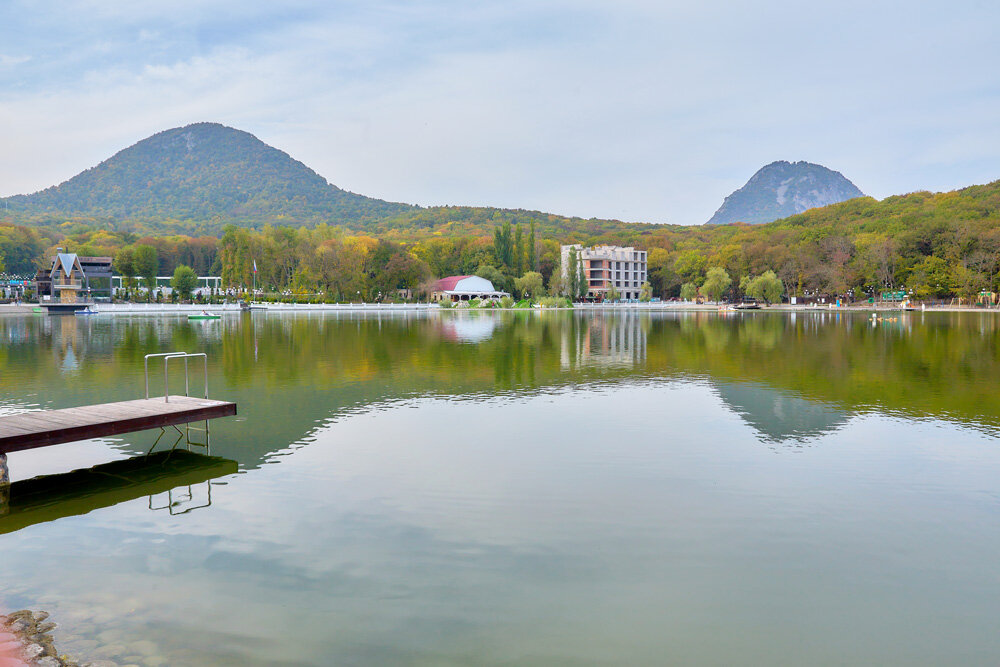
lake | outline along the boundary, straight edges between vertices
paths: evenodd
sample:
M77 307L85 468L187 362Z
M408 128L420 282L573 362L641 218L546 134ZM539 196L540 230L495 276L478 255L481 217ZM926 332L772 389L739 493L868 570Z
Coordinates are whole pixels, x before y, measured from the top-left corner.
M197 323L178 317L0 317L0 414L143 397L143 355L174 350L208 353L210 395L239 403L239 416L212 422L209 454L182 439L174 455L143 458L159 431L9 454L11 488L0 530L3 573L0 608L49 611L58 650L78 657L142 665L324 665L997 664L1000 654L1000 319L989 313L898 313L873 324L864 314L810 313L450 312L422 314L243 314ZM154 444L167 453L178 436L171 430ZM151 390L162 391L162 366L155 366ZM193 365L192 393L201 390L201 366ZM177 366L171 386L184 384Z

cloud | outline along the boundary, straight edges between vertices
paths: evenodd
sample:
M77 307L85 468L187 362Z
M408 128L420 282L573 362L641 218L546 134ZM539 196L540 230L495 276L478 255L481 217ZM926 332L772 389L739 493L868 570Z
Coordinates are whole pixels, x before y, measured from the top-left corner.
M835 168L877 197L918 188L939 189L994 179L1000 141L994 122L1000 94L990 67L1000 56L987 15L1000 12L967 2L897 11L898 7L853 2L807 11L792 2L749 3L555 2L391 2L298 3L185 2L177 3L64 2L59 12L41 12L24 2L0 11L15 35L7 51L26 54L15 68L0 57L0 119L15 137L0 160L0 195L40 189L68 177L151 133L188 122L212 120L243 128L300 159L339 186L374 196L423 204L480 204L532 208L568 214L680 223L700 223L759 167L775 159L805 159Z
M15 56L3 54L0 54L0 68L11 67L31 61L31 56Z

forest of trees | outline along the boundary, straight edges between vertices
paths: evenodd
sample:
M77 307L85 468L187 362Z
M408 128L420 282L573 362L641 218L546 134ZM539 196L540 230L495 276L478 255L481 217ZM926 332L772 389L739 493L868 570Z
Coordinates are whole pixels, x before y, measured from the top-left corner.
M725 282L721 296L734 297L753 290L773 301L776 277L787 296L812 293L864 295L884 290L909 290L918 298L974 297L982 292L1000 292L1000 182L947 193L920 192L881 200L860 198L770 223L703 226L631 225L624 223L564 224L552 215L479 210L471 217L463 217L459 208L424 209L410 215L409 223L390 228L378 223L365 232L322 224L312 228L271 226L258 230L228 225L219 236L152 235L71 221L39 229L0 223L0 259L9 273L33 271L58 245L78 254L114 256L122 246L147 246L156 249L158 275L171 275L178 265L190 266L200 275L221 275L226 286L248 286L253 278L253 262L258 266L257 283L271 289L325 294L337 299L384 296L398 288L417 288L431 278L476 273L493 280L501 290L516 291L515 280L531 270L542 274L545 290L559 291L559 246L564 243L632 245L648 251L651 296L668 298L713 290Z

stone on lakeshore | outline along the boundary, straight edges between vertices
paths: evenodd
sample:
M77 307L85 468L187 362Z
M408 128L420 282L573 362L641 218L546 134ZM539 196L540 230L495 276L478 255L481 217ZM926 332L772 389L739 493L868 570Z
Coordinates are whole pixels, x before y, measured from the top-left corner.
M51 622L47 622L45 623L41 623L37 626L36 633L49 633L58 627L57 623Z
M57 658L50 656L45 656L35 661L36 667L63 667L64 663Z
M5 628L10 631L23 638L35 634L35 629L36 625L33 617L30 611L24 610L11 613L7 616L4 622Z
M29 659L33 659L43 654L45 650L43 646L39 644L33 643L24 647L23 652L24 656Z
M39 612L35 612L33 616L36 623L41 623L49 618L50 614L44 610Z
M109 660L105 660L100 660L92 661L84 663L79 667L120 667L117 663Z

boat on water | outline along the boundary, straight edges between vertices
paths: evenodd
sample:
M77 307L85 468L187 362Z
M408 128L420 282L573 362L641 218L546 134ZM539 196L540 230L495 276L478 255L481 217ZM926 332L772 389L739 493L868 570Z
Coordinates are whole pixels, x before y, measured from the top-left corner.
M754 299L750 299L744 298L741 302L734 305L733 308L737 310L759 310L761 307L758 302Z
M81 310L76 311L73 313L77 316L95 315L99 314L99 310L89 307Z
M199 314L194 314L188 315L188 320L212 320L221 319L221 315L215 314L207 311L203 311Z

